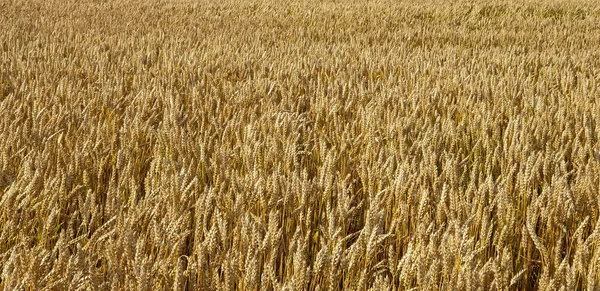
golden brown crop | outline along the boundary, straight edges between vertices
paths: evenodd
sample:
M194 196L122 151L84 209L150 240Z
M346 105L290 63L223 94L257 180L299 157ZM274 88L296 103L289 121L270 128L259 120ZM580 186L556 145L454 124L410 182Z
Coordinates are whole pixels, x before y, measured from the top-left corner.
M600 290L600 5L594 1L461 1L439 0L414 1L256 0L229 1L117 0L5 0L0 2L0 289L9 290L473 290Z

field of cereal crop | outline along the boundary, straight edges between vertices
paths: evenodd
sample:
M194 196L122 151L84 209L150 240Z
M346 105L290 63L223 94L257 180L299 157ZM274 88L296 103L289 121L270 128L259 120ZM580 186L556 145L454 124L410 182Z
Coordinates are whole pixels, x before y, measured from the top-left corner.
M271 0L210 1L148 0L0 0L0 288L6 290L600 290L600 2L556 0L469 1L303 0L283 2Z

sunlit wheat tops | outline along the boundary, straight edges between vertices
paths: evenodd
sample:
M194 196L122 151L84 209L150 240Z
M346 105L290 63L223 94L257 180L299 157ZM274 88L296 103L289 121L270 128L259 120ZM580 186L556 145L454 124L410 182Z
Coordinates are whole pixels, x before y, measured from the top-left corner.
M0 0L0 290L600 290L600 103L600 4L596 1L527 0L495 1L328 1L299 0L282 3L270 0L214 1L145 0L107 1Z

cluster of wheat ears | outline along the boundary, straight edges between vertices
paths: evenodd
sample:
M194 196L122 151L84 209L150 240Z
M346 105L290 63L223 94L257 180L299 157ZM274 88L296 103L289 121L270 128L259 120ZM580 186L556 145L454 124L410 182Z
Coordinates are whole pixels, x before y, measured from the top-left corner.
M233 1L117 0L0 0L0 289L9 290L596 290L600 289L600 5L591 1L470 1L426 0L422 1L248 0Z

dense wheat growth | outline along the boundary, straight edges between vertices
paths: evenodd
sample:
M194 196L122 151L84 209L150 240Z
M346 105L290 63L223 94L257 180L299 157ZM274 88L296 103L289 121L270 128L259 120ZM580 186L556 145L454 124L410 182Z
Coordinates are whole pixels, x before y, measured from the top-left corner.
M234 1L150 1L0 0L0 290L441 290L600 290L600 3L580 1L462 1L441 0L411 1L250 0Z

